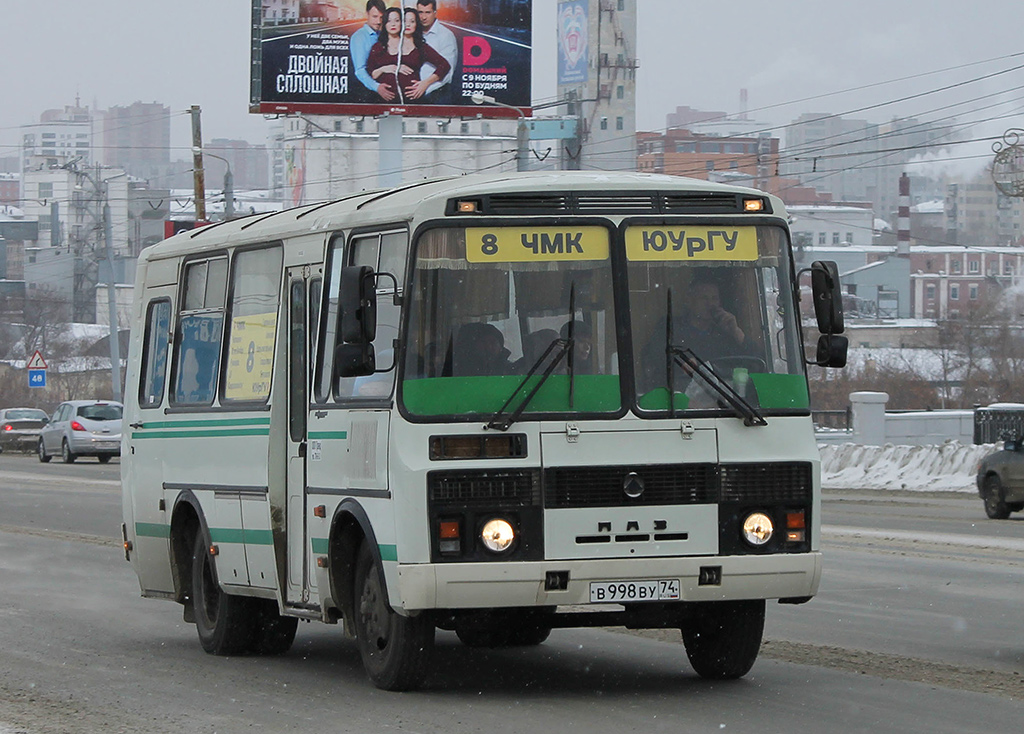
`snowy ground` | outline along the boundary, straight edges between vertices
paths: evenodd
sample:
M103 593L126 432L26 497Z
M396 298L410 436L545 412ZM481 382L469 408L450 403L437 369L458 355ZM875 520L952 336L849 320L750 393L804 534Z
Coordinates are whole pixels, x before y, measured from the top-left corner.
M976 492L975 475L980 459L998 449L997 445L964 445L952 440L944 444L929 446L866 446L851 443L819 446L822 462L822 486L827 489L884 489L914 491Z

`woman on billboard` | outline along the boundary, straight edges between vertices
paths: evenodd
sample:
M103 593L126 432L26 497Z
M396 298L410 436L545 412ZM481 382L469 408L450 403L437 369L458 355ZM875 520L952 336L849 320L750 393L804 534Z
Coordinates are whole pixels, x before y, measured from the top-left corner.
M402 104L420 100L430 86L446 76L450 68L450 63L424 41L417 11L412 8L388 8L379 40L371 49L367 64L367 68L373 78L397 94L397 101ZM435 71L423 79L419 78L421 67L427 63L433 65Z

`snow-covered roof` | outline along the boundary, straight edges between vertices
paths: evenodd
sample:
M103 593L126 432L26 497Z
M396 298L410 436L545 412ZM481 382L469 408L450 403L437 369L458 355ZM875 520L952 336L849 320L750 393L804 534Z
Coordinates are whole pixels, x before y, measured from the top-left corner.
M945 202L942 200L933 200L929 201L923 202L911 207L911 212L924 214L935 213L943 213L945 210Z

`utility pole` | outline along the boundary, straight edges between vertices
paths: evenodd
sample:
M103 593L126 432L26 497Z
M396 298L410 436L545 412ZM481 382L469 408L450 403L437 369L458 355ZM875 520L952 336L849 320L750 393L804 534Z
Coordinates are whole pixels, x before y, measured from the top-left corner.
M197 224L206 221L205 190L205 176L203 166L202 139L200 116L201 111L199 105L194 105L190 108L192 128L193 162L194 184L195 214Z
M115 278L111 213L109 202L109 192L105 191L103 215L104 234L109 275L107 287L108 301L109 335L109 343L111 358L111 381L113 397L115 401L121 402L121 386L119 332L117 314L117 302Z

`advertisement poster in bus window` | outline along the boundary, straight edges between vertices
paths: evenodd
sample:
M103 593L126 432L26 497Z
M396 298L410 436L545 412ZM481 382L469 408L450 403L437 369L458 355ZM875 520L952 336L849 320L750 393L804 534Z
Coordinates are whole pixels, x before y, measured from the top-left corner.
M588 2L581 0L567 0L559 3L557 24L558 42L558 85L584 84L588 79L589 51L588 46Z
M446 116L514 117L518 112L494 105L473 105L472 94L479 91L528 114L531 112L532 0L402 0L405 8L414 10L408 17L395 0L252 0L252 72L250 112L270 113L308 112L314 114L382 114L386 112L408 116ZM404 50L400 65L396 54L388 52L388 29L395 36L390 51L397 51L397 35L405 33L406 22L414 42L411 50ZM390 8L400 11L392 17Z

